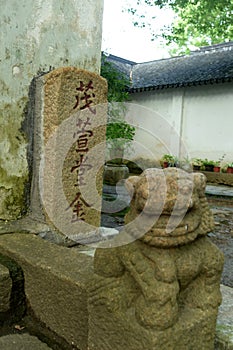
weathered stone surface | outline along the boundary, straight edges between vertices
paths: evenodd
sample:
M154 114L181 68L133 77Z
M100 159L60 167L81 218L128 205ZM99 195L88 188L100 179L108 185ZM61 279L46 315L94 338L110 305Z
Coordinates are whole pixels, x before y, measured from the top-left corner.
M47 350L51 349L51 348L34 336L32 336L28 334L21 334L23 335L17 334L12 334L6 336L0 337L0 348L4 350Z
M75 227L74 231L79 230L84 231L82 224L86 222L93 226L100 226L101 197L96 195L102 192L102 173L97 171L104 162L105 152L104 144L106 131L107 85L106 80L94 73L72 67L56 69L38 79L36 85L36 109L35 132L33 178L31 201L31 207L32 215L40 220L44 220L44 213L46 213L46 221L55 225L57 229L66 234L72 233L72 227ZM41 167L41 158L44 157L44 162ZM93 191L96 186L96 192Z
M140 176L134 176L126 180L126 186L134 195L131 204L131 208L125 219L126 225L132 221L143 211L144 215L140 223L140 226L131 224L129 229L130 233L137 238L140 236L140 229L143 233L144 227L148 227L148 222L150 223L149 230L141 239L150 245L160 247L171 247L187 243L193 241L196 237L205 235L213 229L214 225L214 221L205 196L205 190L206 180L203 174L188 173L180 169L174 168L169 168L162 170L154 168L145 170Z
M212 349L213 336L212 331L215 326L216 308L221 296L217 287L218 277L215 273L221 269L222 256L214 246L204 237L193 242L193 249L190 245L167 249L146 246L143 242L138 241L125 247L105 250L103 256L98 249L95 259L95 269L102 275L94 274L93 267L93 259L85 254L81 254L75 249L69 249L51 244L31 234L7 234L0 236L0 252L14 260L23 268L25 281L25 291L28 302L38 320L56 334L80 350L113 350L142 350L146 349L161 350L195 350ZM154 303L159 306L158 311L152 307ZM177 321L169 327L173 319Z
M25 213L27 208L25 200L25 183L29 181L28 175L27 150L33 132L31 127L26 134L22 130L22 123L24 119L28 101L28 91L32 78L43 72L47 72L54 67L71 66L80 67L99 74L100 67L103 0L93 0L86 2L84 7L82 2L70 0L63 2L57 1L53 3L49 0L20 0L22 1L13 0L7 3L1 0L0 25L0 89L1 93L0 110L0 165L0 220L15 220Z
M9 270L4 266L0 264L0 312L5 312L9 310L10 308L10 300L12 284L12 281L10 277Z
M206 187L206 194L210 196L213 196L226 197L224 198L228 197L229 199L233 198L233 187L227 186L213 185L209 185L207 186Z
M213 350L218 307L221 302L220 281L224 258L219 249L205 236L213 226L213 220L204 195L205 187L205 179L203 175L192 175L178 169L169 169L164 171L157 169L146 170L140 177L129 178L126 183L133 196L130 210L126 217L127 224L144 210L143 224L154 214L158 214L158 221L154 220L152 228L137 240L127 245L110 249L97 249L95 253L94 266L95 272L103 278L93 286L90 302L90 349L97 349L110 350L114 346L114 350L125 348L129 350L137 349L170 350L186 349L193 350ZM134 236L133 229L143 230L141 223L139 228L132 224L128 232ZM173 226L168 228L168 223L175 211Z
M72 250L49 243L34 235L28 234L8 234L0 236L0 253L13 259L21 266L24 272L25 284L25 292L28 303L33 311L36 318L52 331L69 343L81 350L87 350L88 346L88 314L87 299L88 281L92 280L93 272L92 263L93 259L85 254L79 254L77 250L73 249Z
M105 277L100 284L93 287L92 315L94 319L90 331L93 336L91 340L97 348L103 339L107 338L102 349L111 349L111 344L116 341L115 349L124 348L124 342L128 342L127 349L199 349L213 349L216 318L219 305L221 301L221 296L219 288L220 278L223 262L223 256L215 246L206 238L199 238L190 245L167 249L161 249L149 246L139 241L124 247L101 251L97 249L95 256L95 271ZM121 335L126 324L130 331L124 339L117 340L116 333ZM102 333L96 340L95 335L97 331ZM113 336L107 337L105 331Z
M129 174L129 170L127 166L125 165L121 165L107 164L104 168L104 181L105 183L110 185L114 185L119 181L127 178Z
M221 173L209 172L203 171L203 174L206 176L207 180L208 183L212 183L222 185L233 186L233 175L231 174L225 173Z

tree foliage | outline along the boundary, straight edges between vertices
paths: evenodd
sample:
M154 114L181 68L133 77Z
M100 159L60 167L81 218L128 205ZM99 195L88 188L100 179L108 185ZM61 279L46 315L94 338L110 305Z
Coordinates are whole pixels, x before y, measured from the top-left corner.
M135 127L127 123L124 119L126 108L125 103L129 98L129 94L126 89L130 86L130 82L125 76L125 75L115 68L111 62L107 61L106 57L103 54L101 65L101 75L107 80L108 84L108 122L106 131L107 147L110 149L130 149L131 145L131 141L133 140L135 133Z
M150 6L156 6L161 9L170 8L175 12L175 18L171 26L162 28L161 33L153 33L156 37L161 36L166 39L167 44L174 48L177 53L183 53L188 51L190 47L195 46L197 47L205 45L210 45L233 40L233 0L137 0L135 8L129 10L135 18L137 17L135 24L138 25L144 26L148 24L146 21L145 16L140 17L140 7L142 4Z
M123 102L129 99L129 95L126 88L130 86L130 82L125 76L125 75L115 68L111 62L107 61L106 56L102 55L101 68L101 76L102 76L107 80L108 84L108 102Z

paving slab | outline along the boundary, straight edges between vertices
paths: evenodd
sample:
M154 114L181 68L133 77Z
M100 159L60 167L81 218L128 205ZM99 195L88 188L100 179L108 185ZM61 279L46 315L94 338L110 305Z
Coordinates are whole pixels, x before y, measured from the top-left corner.
M8 335L1 337L0 338L0 349L5 350L47 350L51 349L48 345L40 341L37 337L29 335L30 334L10 334L12 335Z
M218 350L233 350L233 288L231 288L227 286L221 285L221 289L222 297L223 298L221 306L219 308L216 331L216 345L215 349Z
M208 185L206 187L206 194L210 195L219 196L233 197L233 188L228 186L224 186Z

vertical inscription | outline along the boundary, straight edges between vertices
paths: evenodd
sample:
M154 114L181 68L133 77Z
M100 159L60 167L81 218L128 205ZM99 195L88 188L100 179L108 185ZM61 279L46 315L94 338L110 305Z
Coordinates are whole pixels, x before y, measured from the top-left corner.
M37 83L37 94L41 98L38 108L37 122L35 132L36 138L35 149L41 149L35 160L35 168L39 170L34 180L35 184L34 205L34 212L38 211L42 218L60 232L67 235L87 232L100 225L101 214L101 198L99 194L102 190L102 168L98 172L99 167L104 161L104 145L106 130L106 123L107 115L105 106L107 101L107 82L97 74L73 67L64 67L52 71L38 78ZM97 155L93 155L97 146Z
M91 122L89 117L87 117L86 120L79 119L76 125L78 130L74 133L73 138L77 138L76 142L76 146L75 150L77 154L77 158L70 170L71 173L76 173L76 181L74 185L76 191L81 185L86 185L85 179L86 172L92 168L92 165L88 163L88 158L87 153L89 150L89 141L94 135L93 130L91 130ZM76 102L73 109L83 110L88 108L90 112L94 115L96 115L96 110L93 105L93 99L95 96L93 82L91 79L86 86L83 81L80 81L80 85L76 89L78 93L75 97L76 98ZM84 199L80 191L74 192L76 193L74 198L67 209L72 208L73 215L72 216L71 222L81 221L79 220L85 221L85 207L91 207L91 204L88 204Z

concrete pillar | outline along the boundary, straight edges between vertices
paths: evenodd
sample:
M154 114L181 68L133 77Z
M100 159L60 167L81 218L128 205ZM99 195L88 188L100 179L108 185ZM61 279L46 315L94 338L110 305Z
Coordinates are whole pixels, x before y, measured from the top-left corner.
M99 73L100 66L102 23L103 0L90 0L86 1L70 0L14 0L8 1L0 0L0 88L1 92L0 109L0 220L10 220L18 218L26 211L25 194L25 185L29 180L28 175L27 148L28 138L22 130L22 124L26 114L29 86L32 79L40 74L62 66L73 66L86 69L93 72Z

